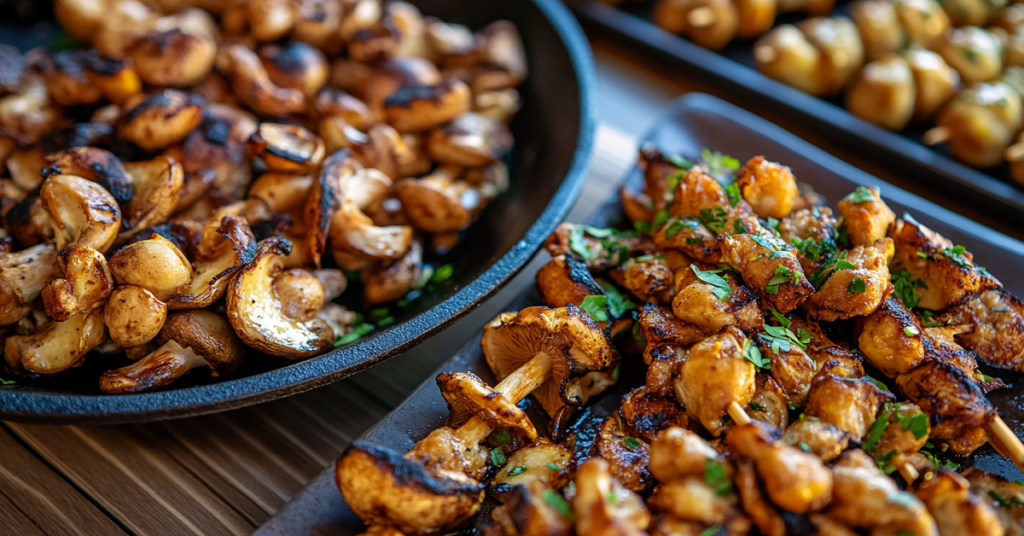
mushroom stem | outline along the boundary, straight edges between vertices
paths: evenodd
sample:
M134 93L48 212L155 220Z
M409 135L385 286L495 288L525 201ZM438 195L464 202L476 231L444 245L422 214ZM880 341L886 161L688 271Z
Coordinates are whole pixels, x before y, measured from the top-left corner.
M734 422L738 425L750 424L751 419L744 409L736 402L734 401L729 404L728 413Z
M182 348L175 340L170 340L161 347L129 366L104 372L100 379L100 389L106 393L132 393L150 391L170 384L190 370L207 366L209 364L189 348Z
M1021 441L1001 418L997 415L994 421L988 428L989 441L998 453L1009 459L1022 471L1024 471L1024 445Z
M541 352L536 355L495 386L495 390L499 392L510 400L517 402L524 398L547 380L551 376L552 366L552 360L548 354ZM479 417L474 416L455 432L456 436L469 445L476 445L485 439L492 431L492 426Z

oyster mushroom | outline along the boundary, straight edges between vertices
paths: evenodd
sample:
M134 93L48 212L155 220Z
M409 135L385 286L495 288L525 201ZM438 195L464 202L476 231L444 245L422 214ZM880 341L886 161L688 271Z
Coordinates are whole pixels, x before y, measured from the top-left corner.
M78 244L89 247L101 253L106 253L114 243L121 224L121 213L113 196L99 185L82 178L70 175L55 175L45 180L40 189L40 197L43 207L50 216L52 227L58 248L63 248L71 244Z
M261 243L254 259L242 269L229 287L227 295L227 309L229 321L245 343L267 353L291 359L310 357L330 349L334 342L334 334L327 323L316 317L304 320L293 318L287 313L292 303L284 303L283 298L292 296L282 285L278 285L276 280L283 269L282 265L285 258L291 251L291 243L279 237L272 237ZM315 278L302 282L309 285L308 291L314 294L319 293L322 305L323 289Z
M372 125L374 119L372 113L367 105L357 98L343 91L327 88L323 88L317 95L313 108L319 117L329 117L342 119L344 123L364 132Z
M563 420L596 393L583 391L581 378L588 372L606 369L616 361L617 355L596 323L576 306L571 304L563 308L529 307L517 313L503 313L485 327L481 344L487 363L499 380L506 378L529 361L548 362L545 368L550 368L551 379L538 385L532 392L546 412L557 420Z
M182 140L202 121L203 111L202 101L200 97L173 89L166 89L149 95L137 95L127 101L122 114L118 121L117 130L119 136L148 151L158 151Z
M75 315L62 322L50 322L31 335L17 335L8 337L4 344L4 356L9 367L13 370L41 374L52 374L63 371L79 363L88 351L103 342L106 336L106 330L102 320L103 314L102 310L96 309L89 312Z
M401 132L410 132L428 130L449 122L469 111L471 107L471 92L466 84L456 79L447 79L435 85L412 85L401 87L384 100L384 107L388 123Z
M46 155L45 160L45 168L49 174L62 174L78 176L99 184L111 194L118 203L128 203L133 197L132 181L119 159L113 154L108 151L95 147L73 147L68 149Z
M118 284L136 285L145 288L158 300L165 301L182 287L188 285L193 279L192 267L183 253L169 240L155 233L152 238L133 243L117 251L109 260L108 266Z
M249 153L260 158L270 171L301 174L310 172L322 162L325 152L323 141L317 136L300 126L274 123L261 123L248 140Z
M104 372L100 378L100 389L106 393L132 393L150 391L169 385L190 370L208 367L212 377L220 377L229 374L239 367L245 356L245 347L224 318L208 310L196 310L171 313L156 339L162 346L129 366Z
M511 149L513 140L507 126L498 121L471 112L463 115L448 124L433 130L429 136L428 149L431 156L441 163L467 167L480 167L492 163Z
M56 248L51 244L40 244L15 253L0 253L0 326L12 324L28 315L31 309L31 303L37 299L48 281L60 275L56 259Z
M43 304L48 315L58 321L64 321L74 315L90 311L103 305L111 295L114 283L105 258L101 253L89 247L73 244L58 251L56 262L62 277L50 280L42 290Z
M182 165L167 156L160 156L151 160L125 164L125 170L131 176L135 194L124 210L124 226L126 230L119 238L127 238L141 229L165 223L174 211L184 180Z
M122 284L115 289L105 307L103 320L108 329L108 335L114 343L125 349L138 348L154 339L159 333L167 319L168 309L166 304L158 299L145 288L135 285Z
M198 245L196 258L193 264L193 276L190 282L178 288L174 294L167 298L167 306L172 309L196 309L206 307L223 297L234 274L246 264L252 261L256 254L256 241L249 227L243 218L225 217L217 223L209 222L204 227L201 240Z
M306 199L303 214L308 233L305 238L306 262L316 269L321 269L321 256L325 250L332 219L340 204L342 184L358 171L360 164L352 158L346 149L334 153L323 162L317 179L313 184Z

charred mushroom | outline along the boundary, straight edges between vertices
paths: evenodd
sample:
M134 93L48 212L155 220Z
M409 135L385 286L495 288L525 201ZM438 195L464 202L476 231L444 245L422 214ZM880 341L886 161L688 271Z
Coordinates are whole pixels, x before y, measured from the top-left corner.
M103 342L107 333L102 320L103 314L102 310L97 309L90 312L76 315L62 322L50 322L34 334L9 336L5 341L4 354L8 365L12 370L41 374L52 374L63 371L79 363L89 350Z
M56 250L52 244L40 244L15 253L0 253L0 326L13 324L27 315L31 309L31 303L37 299L49 280L59 276L60 272L56 259Z
M117 126L118 135L148 151L159 151L183 139L202 121L202 111L201 98L173 89L168 89L148 95L138 95L128 100Z
M42 291L43 304L48 315L58 321L64 321L73 315L87 312L103 305L111 295L114 283L105 258L100 252L86 246L74 244L59 251L57 257L57 264L62 276L49 281Z
M190 282L180 287L167 300L167 305L172 309L197 309L206 307L223 297L234 274L246 264L254 259L256 252L256 241L244 219L225 216L218 224L211 222L204 227L202 237L197 249L196 259L192 265L194 274Z
M301 126L272 123L261 123L248 142L249 150L251 154L260 158L271 171L300 174L309 172L321 164L325 154L324 141Z
M151 292L140 286L123 284L114 290L104 309L104 320L111 340L119 346L126 349L139 347L149 342L157 336L164 325L167 317L167 305L153 296Z
M71 244L77 244L89 247L101 253L106 253L113 244L121 224L121 213L113 196L100 186L85 179L70 175L57 175L48 178L41 186L40 195L43 206L50 217L58 248L63 248Z
M117 251L109 260L109 268L118 284L137 285L149 291L160 301L165 301L180 288L191 283L193 276L192 267L183 253L169 240L155 233L152 238L133 243Z

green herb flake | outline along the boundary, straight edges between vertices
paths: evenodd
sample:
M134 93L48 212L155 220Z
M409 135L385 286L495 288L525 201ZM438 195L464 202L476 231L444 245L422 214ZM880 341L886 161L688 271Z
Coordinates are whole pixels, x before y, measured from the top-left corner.
M847 290L851 293L862 293L866 291L866 285L864 281L861 277L857 276L849 283Z
M563 518L573 518L574 514L572 506L559 492L550 489L546 489L543 495L545 502L550 506Z
M586 233L596 238L605 238L618 236L621 234L618 230L611 228L598 228L584 225L583 228Z
M334 345L335 348L347 345L357 341L374 330L374 324L363 323L353 327L349 333L342 335L335 340Z
M14 385L16 384L16 381L2 378L0 378L0 387L4 387Z
M699 218L700 222L711 231L717 234L724 232L728 217L728 214L723 207L715 207L713 208L707 208L699 210Z
M722 532L722 527L716 524L702 531L699 536L717 536Z
M732 183L725 188L725 191L729 199L731 207L736 207L742 199L739 187L736 183Z
M942 249L938 253L948 258L953 262L958 265L965 268L974 268L973 263L965 257L966 250L965 250L964 246L956 245L955 247Z
M445 264L436 268L432 277L431 278L431 283L440 283L450 279L453 273L453 266L450 264Z
M638 448L640 445L636 438L631 436L627 436L623 438L623 443L628 447L633 449Z
M725 467L723 464L713 459L705 459L705 481L719 497L727 497L732 494L732 483L729 481Z
M590 250L584 236L584 228L576 226L570 231L569 238L569 244L570 250L580 256L584 261L592 261L596 256L594 252Z
M509 470L508 469L507 475L510 476L515 476L524 473L528 469L524 466L518 466Z
M860 203L877 200L871 190L860 185L856 190L842 199L841 201L851 201L854 203Z
M853 269L857 267L846 260L848 255L848 251L844 251L839 254L832 257L832 259L820 267L815 273L810 276L809 280L816 289L824 285L834 272L845 269Z
M723 270L714 270L702 271L696 265L691 264L691 269L698 279L712 287L712 293L722 301L728 301L731 296L732 290L727 279L717 274Z
M772 308L771 314L782 327L788 329L792 327L792 322L783 314Z
M495 431L490 435L490 439L499 446L502 445L511 443L512 440L511 433L509 430L503 428Z
M600 278L597 282L604 292L607 299L607 304L608 310L612 317L619 318L629 311L638 309L638 305L631 300L627 295L623 293L614 285Z
M889 422L890 411L885 408L874 422L869 429L865 440L862 446L863 450L869 452L873 450L884 434Z
M913 337L919 335L920 333L919 329L915 326L910 326L903 328L904 334L908 337Z
M914 308L920 303L920 296L914 287L925 287L925 284L920 280L912 279L912 274L908 270L904 269L897 273L891 274L891 280L894 285L894 294L909 310Z
M607 301L607 297L603 295L588 295L583 300L579 308L589 315L595 322L603 322L608 321L608 312L606 307Z
M670 162L678 167L683 168L687 170L697 165L697 162L694 161L682 156L678 155L669 155L664 158Z
M704 239L700 237L688 237L686 240L686 244L689 245L700 244L704 242Z
M773 295L779 293L779 286L789 281L796 283L793 271L786 267L781 265L777 265L774 274L765 287L765 292Z
M751 410L756 411L761 411L765 410L765 406L757 402L751 401L748 406Z
M930 256L926 253L918 251L917 253L916 251L916 256L923 259L928 259L929 257Z
M561 469L558 465L553 462L549 462L547 465L548 468L554 471L561 471Z
M813 453L813 449L806 443L802 441L798 443L798 447L803 451L809 453Z
M767 220L769 227L774 233L777 237L782 236L778 230L779 220L773 217L769 217Z
M744 340L741 352L744 358L755 366L759 371L770 369L770 360L764 357L757 346L749 339L744 339Z
M738 160L722 153L705 148L701 150L701 158L708 166L711 175L717 178L731 170L732 171L738 170L740 165Z
M503 447L499 446L494 448L490 450L490 459L492 464L497 467L501 467L507 463L507 458L504 452Z

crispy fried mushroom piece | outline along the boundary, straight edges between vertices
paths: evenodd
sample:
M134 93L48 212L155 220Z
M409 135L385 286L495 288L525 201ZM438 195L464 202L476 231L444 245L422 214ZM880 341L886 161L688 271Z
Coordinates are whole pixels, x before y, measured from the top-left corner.
M157 339L162 346L129 366L104 372L100 378L100 389L105 393L116 394L146 392L168 386L190 370L208 367L212 377L222 377L235 371L245 357L245 347L224 318L208 310L175 312L168 317Z
M549 489L559 489L568 484L571 473L575 468L572 452L541 437L531 445L518 449L508 457L506 463L495 476L491 485L491 493L502 502L507 502L511 491L520 486L533 487L537 482Z
M572 527L571 521L560 514L549 502L548 497L558 493L540 481L532 481L525 485L518 485L503 494L503 504L492 511L492 519L499 525L506 536L568 536Z
M879 308L893 290L888 265L894 250L891 239L883 237L870 246L857 246L841 257L843 265L825 265L832 269L828 278L812 296L809 302L809 318L816 320L832 321L870 315Z
M738 172L736 182L744 199L750 204L755 214L762 218L772 217L780 219L789 215L799 194L795 178L789 168L775 162L767 161L762 155L753 158Z
M720 334L709 337L693 346L683 364L675 384L676 397L694 419L699 420L713 435L718 436L724 431L724 418L730 405L734 402L744 408L755 394L755 366L743 356L744 345L750 343L739 330L730 326Z
M428 148L431 157L442 163L468 167L478 167L488 165L502 156L511 149L513 140L507 126L502 123L475 113L469 112L460 116L446 125L435 128L429 135Z
M132 179L134 194L131 201L125 206L123 223L126 230L118 236L122 241L141 229L165 223L176 208L178 199L184 180L182 166L174 160L164 155L148 161L125 164L125 170Z
M56 248L51 244L40 244L15 253L4 252L0 254L0 326L14 324L30 313L32 302L38 298L50 279L58 277L61 273L56 261Z
M648 469L649 455L649 445L642 439L633 437L620 427L620 420L614 416L605 419L598 429L597 434L591 447L591 456L602 458L607 462L610 475L627 489L637 492L641 492L653 485L653 478Z
M984 292L976 299L954 308L945 317L951 325L970 325L970 331L956 334L957 342L978 354L979 358L989 365L1012 370L1024 370L1024 304L1015 296L1004 290L989 290Z
M517 407L516 402L508 399L500 392L488 386L477 376L470 372L441 372L436 379L438 387L447 402L450 414L447 424L448 428L457 429L475 416L481 419L493 428L505 428L520 435L529 441L537 440L537 433L532 423L523 410Z
M435 85L412 85L401 87L384 100L384 109L388 122L400 132L412 132L428 130L452 121L471 110L471 93L469 87L462 81L455 79L447 79Z
M600 458L590 458L582 464L575 480L577 492L572 501L577 518L576 523L577 533L595 536L641 536L649 523L650 515L641 498L624 487L610 475L607 461Z
M126 171L120 160L113 154L103 149L95 147L73 147L68 149L46 155L45 162L49 174L61 174L78 176L97 183L109 192L118 203L128 203L133 197L132 179Z
M363 272L361 278L364 285L364 297L367 302L372 305L389 303L400 299L421 282L423 272L422 247L417 240L413 240L404 256L398 259L389 261L383 261Z
M106 336L106 330L102 320L103 310L95 309L89 312L75 315L62 322L50 322L31 335L18 335L7 337L4 344L4 356L11 370L42 374L54 374L68 369L78 364L92 348L102 343Z
M125 284L140 286L151 292L158 300L165 301L181 287L189 284L193 277L192 267L183 253L169 240L155 233L151 238L133 243L117 251L110 259L108 265L118 285Z
M853 194L849 195L838 202L837 208L843 219L850 247L863 246L869 246L879 239L885 237L887 228L896 220L895 215L881 198L880 191L877 187L859 188Z
M126 349L140 347L154 339L159 333L167 318L167 305L153 296L151 292L140 286L121 284L114 290L104 309L104 322L108 329L108 335L115 344Z
M261 123L248 140L249 153L260 158L269 170L284 173L304 174L310 172L322 163L325 153L323 141L317 136L300 126L275 123Z
M199 9L189 9L185 11L161 20L162 26L174 26L169 28L159 28L132 43L128 50L132 63L142 80L148 85L166 87L187 87L196 84L209 74L216 59L217 45L213 31L215 23L209 14Z
M234 274L246 264L254 259L257 247L256 241L244 219L231 217L225 217L218 223L211 221L204 226L201 239L196 248L197 252L195 260L192 264L193 276L190 282L176 289L174 294L167 298L167 306L172 309L197 309L206 307L223 297Z
M834 486L832 499L828 512L829 517L853 527L876 529L887 529L893 533L903 530L919 536L939 536L934 521L927 511L924 504L911 493L899 490L894 481L888 477L876 466L874 461L861 450L850 450L833 467Z
M121 224L121 213L114 198L104 189L96 184L76 176L66 175L57 175L48 178L41 186L40 197L43 206L50 217L50 222L59 249L74 244L84 245L105 254L114 243Z
M275 280L282 271L283 260L291 252L291 243L279 237L272 237L262 242L257 250L255 258L245 266L234 279L227 292L227 307L228 317L235 330L245 343L267 353L291 359L300 359L321 353L331 348L335 337L330 327L322 320L316 317L305 321L299 321L289 317L285 312L290 303L283 303ZM323 291L322 287L309 290L314 293L319 290L321 304Z
M48 315L58 321L63 321L76 314L87 312L103 305L111 295L114 283L105 258L101 253L86 246L74 244L60 250L57 255L57 265L61 273L61 277L50 280L42 290L43 303Z
M298 89L280 87L272 82L266 69L255 52L243 45L233 44L221 48L218 54L217 65L229 78L235 94L239 100L258 113L275 117L282 117L305 112L307 105L305 95Z
M128 100L118 121L117 130L119 136L148 151L158 151L182 140L202 121L202 101L199 96L172 89L166 89L147 95L137 95Z

